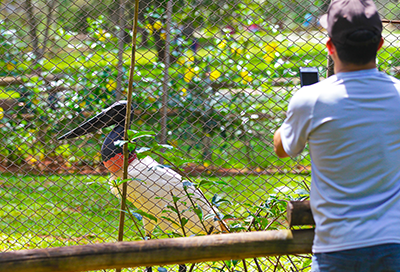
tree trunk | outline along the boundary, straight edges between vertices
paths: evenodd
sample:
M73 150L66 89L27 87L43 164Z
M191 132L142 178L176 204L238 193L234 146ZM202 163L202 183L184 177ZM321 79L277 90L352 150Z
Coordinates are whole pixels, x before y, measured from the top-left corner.
M45 52L47 47L47 43L49 39L49 30L53 21L52 16L54 10L55 0L51 0L46 3L48 8L48 12L46 20L46 24L45 28L44 37L42 45L42 47L39 51L38 61L43 58Z
M123 55L125 40L125 34L126 36L125 29L125 0L120 0L118 9L119 13L118 24L120 27L118 35L118 62L117 67L118 73L116 81L117 81L116 97L117 101L121 99L122 95L122 90L123 68Z
M32 42L32 47L35 58L32 64L33 69L31 70L36 70L37 67L36 67L39 61L40 54L39 41L37 33L37 26L38 26L36 18L34 14L32 2L31 0L26 0L25 4L25 8L27 13L27 21L30 26L31 29L30 34Z

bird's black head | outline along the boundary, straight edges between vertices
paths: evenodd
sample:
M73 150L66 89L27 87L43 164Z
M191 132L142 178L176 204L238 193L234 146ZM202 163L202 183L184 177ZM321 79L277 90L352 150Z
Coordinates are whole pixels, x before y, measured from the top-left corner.
M112 131L107 136L102 146L101 152L103 161L105 165L110 171L114 172L114 170L121 166L121 162L123 161L123 155L122 147L114 145L115 141L122 140L124 135L124 129L126 116L127 102L125 101L120 101L115 103L98 114L62 136L58 138L59 140L78 137L95 131L99 129L115 125ZM133 107L132 108L131 121L134 113Z

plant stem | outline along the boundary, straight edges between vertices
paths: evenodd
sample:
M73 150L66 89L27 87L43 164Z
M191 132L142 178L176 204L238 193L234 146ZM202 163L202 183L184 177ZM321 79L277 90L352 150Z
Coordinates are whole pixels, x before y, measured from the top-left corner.
M184 185L184 189L186 193L186 194L188 197L193 207L193 209L196 209L196 206L188 192L187 193L187 189ZM198 217L206 233L208 234L208 231L201 217L195 212L195 213Z
M247 268L246 262L244 258L242 261L243 262L244 270L246 272L248 271Z
M145 236L142 233L138 225L137 224L137 223L132 214L130 211L129 207L127 206L125 207L128 213L128 214L134 223L137 229L143 240L145 240ZM117 189L120 196L122 196L122 192L120 190L119 186L115 186Z
M176 165L166 158L161 154L157 152L153 151L151 152L154 153L154 154L161 157L166 161L173 166L178 173L183 176L192 183L195 184L195 182L185 173L179 169ZM228 227L219 215L200 189L198 188L196 188L197 190L206 201L207 203L213 211L216 216L221 223L228 232L230 232L229 228Z
M187 236L183 225L182 222L181 216L177 205L175 201L174 200L174 196L172 192L171 193L173 200L174 205L177 212L178 217L180 224L184 237L186 237Z
M281 213L270 222L264 230L266 230L275 222L285 213L286 213L286 211L282 211Z

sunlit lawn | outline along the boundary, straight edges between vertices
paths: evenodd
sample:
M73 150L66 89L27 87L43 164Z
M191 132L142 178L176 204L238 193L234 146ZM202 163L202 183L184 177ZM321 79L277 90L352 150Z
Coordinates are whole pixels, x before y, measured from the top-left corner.
M0 251L61 246L103 242L112 242L116 240L118 228L119 200L109 192L107 177L101 176L55 176L22 176L0 175ZM287 174L289 175L275 174L277 175L222 177L213 177L208 179L215 181L221 180L228 184L204 188L207 198L211 199L216 193L230 201L233 204L219 207L223 213L235 211L239 213L245 211L242 207L243 203L258 204L268 198L269 194L276 194L280 192L283 198L285 193L295 196L294 190L302 188L301 182L310 180L308 176ZM140 239L132 221L126 220L125 240Z

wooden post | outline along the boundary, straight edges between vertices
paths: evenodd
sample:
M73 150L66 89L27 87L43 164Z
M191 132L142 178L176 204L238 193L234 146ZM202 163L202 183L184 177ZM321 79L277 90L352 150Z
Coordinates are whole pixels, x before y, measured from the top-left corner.
M21 272L42 272L83 271L113 268L138 267L173 264L194 263L223 260L241 259L275 255L283 255L311 253L314 231L310 229L306 230L285 230L224 234L183 238L176 238L131 242L126 242L99 244L42 249L26 250L0 253L0 272L6 271Z
M287 219L290 227L294 226L305 225L315 225L315 222L313 218L312 211L311 213L310 201L289 201L287 205Z

